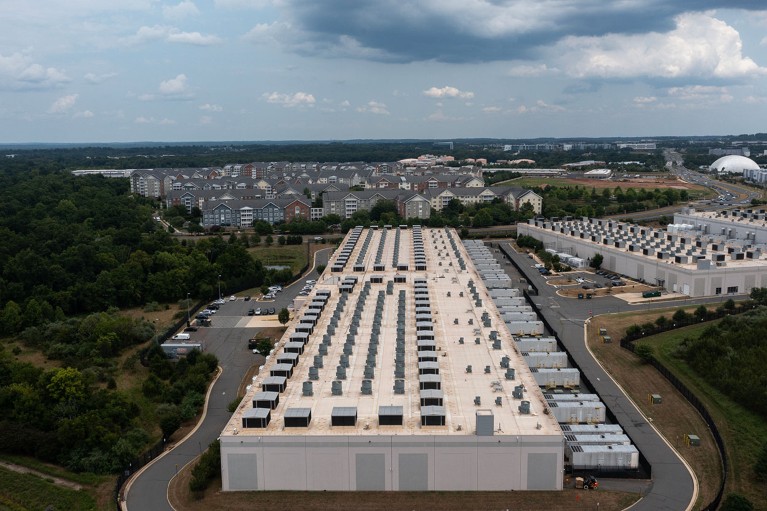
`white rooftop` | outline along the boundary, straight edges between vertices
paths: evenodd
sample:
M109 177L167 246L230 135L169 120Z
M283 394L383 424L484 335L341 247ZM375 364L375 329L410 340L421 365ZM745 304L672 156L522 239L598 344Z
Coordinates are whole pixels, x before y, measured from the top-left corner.
M561 435L561 430L554 417L543 413L547 402L520 354L516 352L511 336L455 231L451 229L421 229L426 261L425 270L415 271L414 229L361 230L343 271L331 271L352 234L351 230L331 259L323 276L319 278L312 297L323 291L330 291L330 297L290 377L266 428L243 428L242 418L252 407L254 394L263 390L262 386L297 326L294 318L221 435L371 435L475 435L477 415L492 412L494 432L506 435ZM382 282L370 283L369 292L361 307L357 332L346 370L346 379L339 380L337 372L361 293L371 278ZM329 346L314 381L308 376L342 295L347 297ZM365 377L376 308L381 296L379 335L373 378ZM416 322L416 280L425 281L431 317L430 322L422 317ZM397 325L404 325L404 378L395 378ZM417 328L425 335L432 329L435 351L419 364ZM308 427L285 427L285 417L295 417L295 409L312 410ZM343 409L345 418L353 417L352 410L356 410L356 424L352 426L331 426L333 409ZM402 411L402 425L379 425L379 411L389 412ZM530 402L531 414L523 414L518 410L522 400L511 396L517 385L524 385L524 400ZM359 279L350 293L341 293L338 286L347 276ZM421 383L440 381L442 403L438 402L440 392L422 392ZM396 234L399 230L398 265L407 264L408 270L393 269ZM422 416L444 417L444 425L422 425ZM500 359L509 357L509 366L515 370L515 380L508 380ZM502 348L494 350L490 331L496 331ZM399 316L400 291L404 291L404 323ZM471 280L482 302L479 307L468 287ZM404 380L404 393L395 393L395 380ZM362 394L363 379L371 383L371 394ZM485 327L482 320L483 311L490 315L491 327ZM312 395L305 395L303 384L311 380ZM299 319L308 307L309 300L294 316ZM341 395L333 394L334 383L340 381ZM352 270L364 263L364 272ZM459 258L467 267L460 269ZM431 399L421 406L422 398Z

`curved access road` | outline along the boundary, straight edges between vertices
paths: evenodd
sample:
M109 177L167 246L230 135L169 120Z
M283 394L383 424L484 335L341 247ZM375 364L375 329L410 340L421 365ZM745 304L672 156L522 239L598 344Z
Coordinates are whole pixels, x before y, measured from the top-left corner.
M538 288L539 294L534 299L536 309L551 325L585 378L615 416L622 427L645 457L652 467L652 484L643 498L632 507L632 511L656 511L660 510L683 511L692 508L697 497L697 484L693 474L684 462L653 427L596 360L588 349L584 339L584 324L592 315L642 309L668 307L669 302L652 304L632 305L613 297L606 297L588 301L563 298L556 295L556 288L545 284L545 280L532 266L533 262L525 255L519 254L507 243L502 243L503 248L526 278ZM699 303L691 300L686 303Z
M244 315L252 302L237 300L223 304L215 317L212 327L198 330L194 336L204 340L208 352L213 353L219 359L220 373L209 390L203 417L193 432L142 469L127 483L123 491L125 498L121 503L122 509L132 511L174 511L167 498L168 487L171 480L182 468L202 453L219 435L232 415L228 410L228 405L236 396L243 378L253 365L262 364L264 359L247 349L247 340L255 335L260 329L237 326L248 317ZM269 305L275 308L287 307L300 290L299 286L290 286ZM316 251L312 268L306 275L311 273L318 264L327 264L332 248Z

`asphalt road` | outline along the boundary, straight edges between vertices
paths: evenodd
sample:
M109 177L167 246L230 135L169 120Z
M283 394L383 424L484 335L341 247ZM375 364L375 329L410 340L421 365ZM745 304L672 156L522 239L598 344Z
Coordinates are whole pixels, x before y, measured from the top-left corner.
M644 497L631 509L637 511L684 510L694 503L694 479L683 462L662 438L592 356L585 344L584 323L591 315L654 308L669 307L670 302L657 302L652 304L632 305L612 296L596 298L588 301L556 296L556 288L545 283L545 279L532 266L534 262L525 255L515 253L508 243L502 243L524 274L525 278L539 289L538 297L531 297L560 339L585 378L615 416L619 423L652 466L652 485L643 493ZM722 297L681 301L677 305L721 301ZM506 266L511 277L519 276L514 267Z
M253 300L245 302L241 297L235 301L227 301L212 319L212 327L199 329L194 335L194 339L202 339L206 345L206 351L217 356L222 372L210 390L205 416L195 431L184 441L176 445L137 474L125 487L126 499L122 507L131 511L174 511L167 499L168 484L177 472L194 459L213 441L218 437L231 416L227 406L236 397L240 383L251 366L263 363L263 358L247 349L247 340L258 332L259 328L246 328L237 326L248 320L247 312L249 308L272 307L278 311L291 303L302 287L302 278L278 295L274 301L262 302ZM324 249L316 253L315 264L326 264L332 249Z

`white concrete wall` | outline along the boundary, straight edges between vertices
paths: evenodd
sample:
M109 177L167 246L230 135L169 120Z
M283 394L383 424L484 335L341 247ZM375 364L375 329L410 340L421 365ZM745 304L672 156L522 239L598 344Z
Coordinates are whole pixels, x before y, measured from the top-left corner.
M602 268L622 274L634 279L642 279L650 285L657 285L658 281L663 279L665 290L686 294L692 297L709 296L717 294L715 289L720 288L723 296L729 287L738 287L738 293L749 293L753 287L767 287L767 266L751 266L741 263L736 265L728 262L728 266L720 267L713 266L708 270L688 269L650 257L623 251L610 246L596 244L590 241L572 237L560 233L534 227L528 224L518 224L519 235L529 235L545 243L555 243L557 252L567 247L583 258L591 258L599 252L604 258Z
M399 491L401 482L408 483L409 460L422 461L421 455L426 456L426 474L419 473L416 479L426 484L425 490L472 491L541 489L560 490L563 482L564 444L562 435L519 436L505 435L483 436L395 436L258 436L241 434L221 437L222 483L224 490L258 490L357 491L360 484L370 484L368 474L358 473L358 455L381 455L383 461L382 490ZM540 464L541 457L547 457L551 463ZM419 462L414 469L423 468Z

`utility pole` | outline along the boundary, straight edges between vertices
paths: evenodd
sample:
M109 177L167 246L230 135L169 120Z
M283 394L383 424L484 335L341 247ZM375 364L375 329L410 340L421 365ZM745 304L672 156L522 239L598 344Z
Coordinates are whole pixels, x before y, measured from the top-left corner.
M191 323L190 320L190 294L191 293L187 292L187 297L186 301L187 309L187 327L189 327Z

